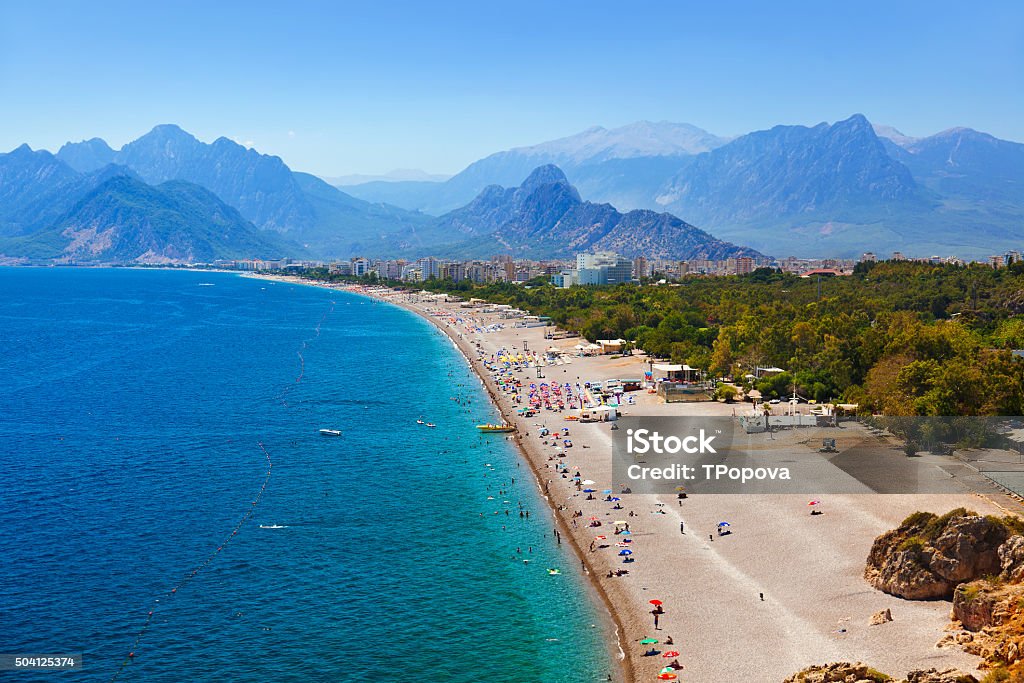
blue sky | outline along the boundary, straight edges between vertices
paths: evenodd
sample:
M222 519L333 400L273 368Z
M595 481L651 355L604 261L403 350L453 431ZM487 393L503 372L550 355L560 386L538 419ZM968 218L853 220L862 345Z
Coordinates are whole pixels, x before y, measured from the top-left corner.
M175 122L207 142L223 135L284 158L293 168L326 175L413 168L452 173L490 152L572 134L596 124L611 127L643 119L688 122L724 136L777 125L839 120L857 112L917 136L961 125L1024 142L1024 2L1003 2L671 2L381 2L61 2L4 0L0 5L0 150L22 144L55 150L65 141L100 136L116 148L160 123Z

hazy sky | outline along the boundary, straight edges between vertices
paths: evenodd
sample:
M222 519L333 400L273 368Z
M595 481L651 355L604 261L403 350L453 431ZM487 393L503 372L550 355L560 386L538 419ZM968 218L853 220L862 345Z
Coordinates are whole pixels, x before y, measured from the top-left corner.
M1024 142L1024 2L732 2L564 0L532 3L370 2L66 2L0 0L0 151L25 143L54 151L65 141L100 136L116 148L160 123L176 123L207 142L223 135L281 157L293 168L325 175L413 168L452 173L490 152L568 135L596 124L611 127L643 119L688 122L725 136L776 125L839 120L857 112L916 136L961 125Z

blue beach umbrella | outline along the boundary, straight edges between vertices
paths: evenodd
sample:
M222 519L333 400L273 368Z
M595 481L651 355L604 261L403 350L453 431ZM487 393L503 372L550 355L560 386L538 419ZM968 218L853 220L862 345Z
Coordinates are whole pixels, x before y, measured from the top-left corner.
M589 488L585 489L583 489L583 492L590 493L592 493L596 491L596 490Z
M620 551L619 551L618 555L621 556L627 556L632 554L632 551L628 549L624 549Z
M725 521L718 523L718 527L721 528L726 527L730 527L731 525L727 522L723 522Z
M611 489L607 489L602 491L603 494L608 494L612 493L612 491Z

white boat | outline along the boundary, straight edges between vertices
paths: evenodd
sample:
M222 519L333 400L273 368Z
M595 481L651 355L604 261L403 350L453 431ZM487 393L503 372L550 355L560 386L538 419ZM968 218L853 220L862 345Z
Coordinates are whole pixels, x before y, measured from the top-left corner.
M319 431L320 435L325 436L341 436L342 434L341 430L328 429L320 429Z

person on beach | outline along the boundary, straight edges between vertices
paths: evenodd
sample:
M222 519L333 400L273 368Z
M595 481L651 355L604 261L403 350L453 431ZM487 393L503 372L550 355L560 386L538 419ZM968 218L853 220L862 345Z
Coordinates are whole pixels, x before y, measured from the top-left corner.
M681 534L685 534L685 526L683 521L680 521L680 532Z

